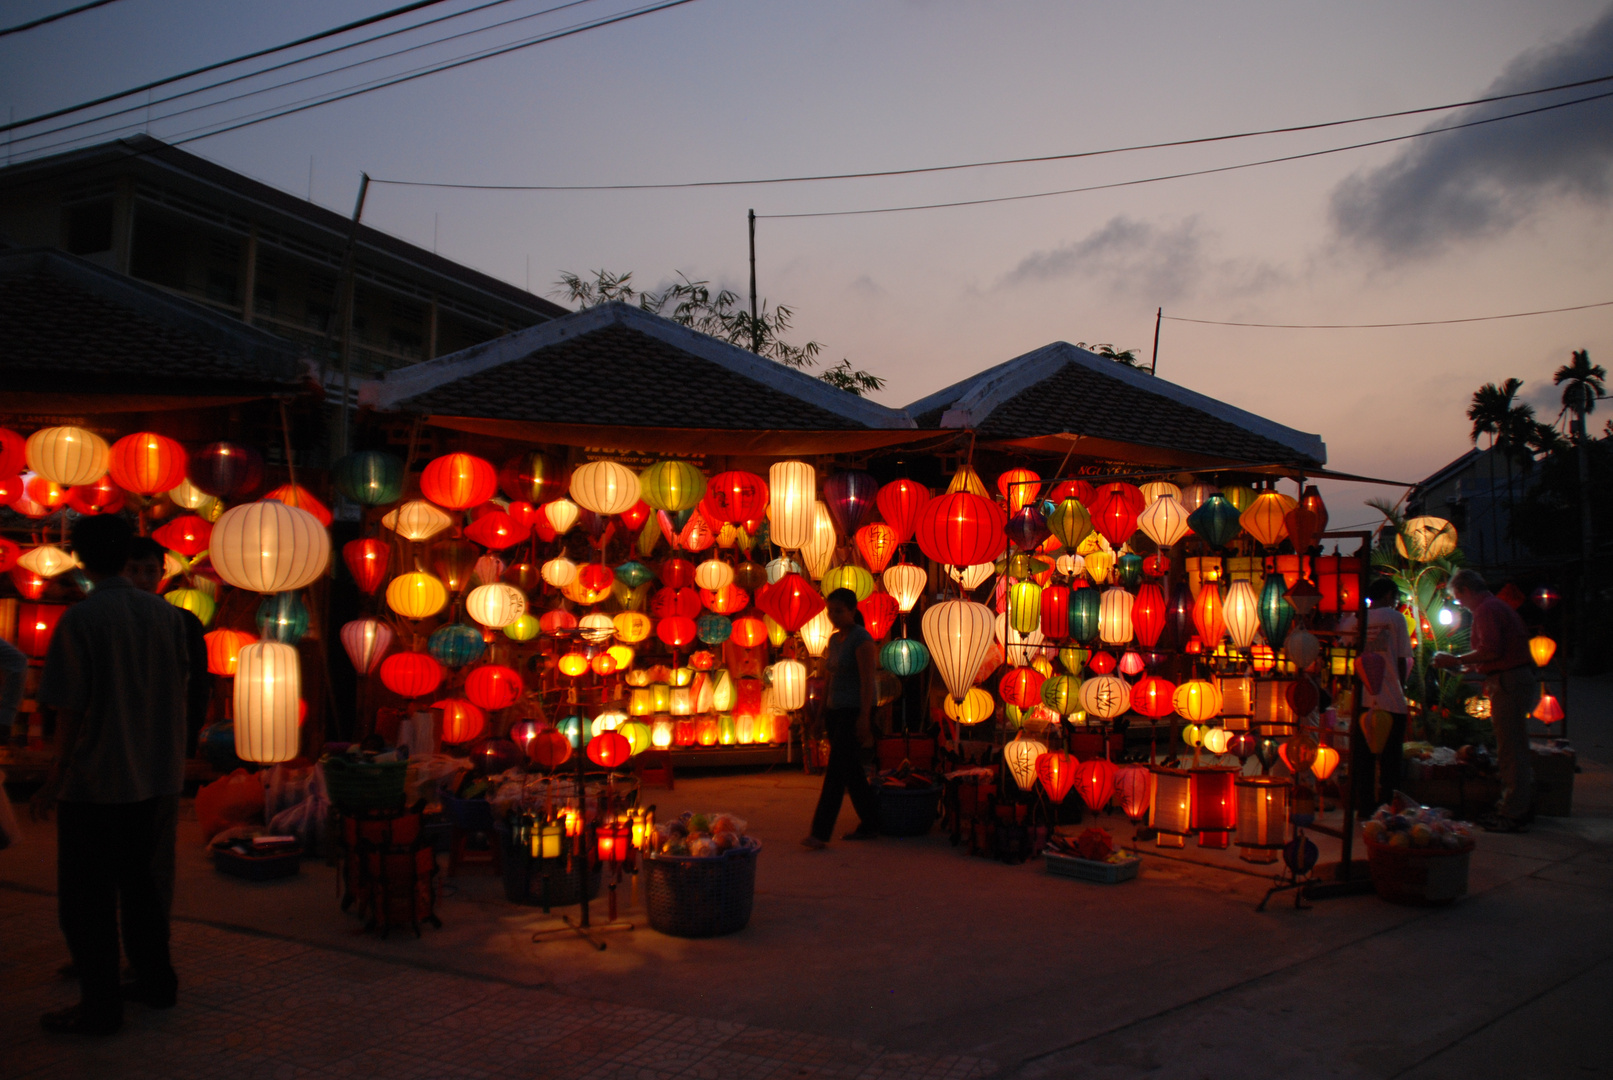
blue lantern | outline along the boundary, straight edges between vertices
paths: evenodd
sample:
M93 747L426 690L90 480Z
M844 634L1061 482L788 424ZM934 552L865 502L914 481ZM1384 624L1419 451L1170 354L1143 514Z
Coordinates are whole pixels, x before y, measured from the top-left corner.
M927 648L919 641L907 638L899 638L888 642L882 649L880 655L880 663L886 670L899 677L905 678L921 672L928 666L930 659Z
M395 502L402 497L404 474L403 462L393 455L378 451L361 451L344 456L333 465L331 473L334 484L345 497L366 506L380 506Z
M1115 566L1115 571L1118 583L1122 586L1128 588L1134 588L1140 583L1143 572L1143 557L1130 551L1118 557Z
M557 731L566 737L574 749L581 749L581 743L582 721L580 716L572 715L560 719L555 726Z
M427 652L435 659L447 667L458 668L478 658L486 648L480 630L464 624L449 624L440 627L431 634L427 642Z
M1281 573L1272 573L1267 576L1258 599L1258 617L1260 626L1267 642L1276 648L1286 639L1289 627L1295 611L1287 597L1286 581Z
M1188 524L1195 534L1201 537L1213 548L1222 549L1235 538L1240 530L1240 512L1225 496L1218 492L1207 497L1203 504L1188 517Z
M635 588L654 579L656 575L648 567L638 561L629 561L623 563L615 569L615 577L630 589Z
M732 621L726 616L714 613L705 613L696 622L698 638L704 643L710 645L719 645L727 641L732 633Z
M1086 643L1097 637L1099 629L1099 617L1101 602L1099 590L1095 588L1080 588L1072 591L1069 602L1068 621L1070 636L1079 642Z
M260 604L255 618L260 634L267 639L288 644L297 644L306 634L309 627L309 612L295 591L267 595Z

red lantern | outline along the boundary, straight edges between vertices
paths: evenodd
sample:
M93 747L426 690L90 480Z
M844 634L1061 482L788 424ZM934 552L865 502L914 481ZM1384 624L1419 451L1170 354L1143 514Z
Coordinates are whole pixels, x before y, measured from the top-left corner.
M475 522L464 530L464 535L476 543L493 550L504 550L525 540L530 533L530 527L523 524L506 512L496 510L477 518Z
M389 568L390 550L386 543L376 538L362 538L346 543L343 548L343 559L359 588L366 594L374 594L385 579Z
M21 476L17 474L0 474L0 506L12 506L24 497L24 484Z
M997 478L997 486L999 493L1007 503L1009 514L1013 515L1025 506L1034 504L1037 500L1041 479L1038 474L1028 469L1016 468L1004 472Z
M572 613L560 608L556 608L544 613L539 620L541 633L550 636L556 636L574 628L578 625L578 621Z
M1193 622L1198 631L1201 648L1212 651L1220 645L1225 629L1221 598L1217 586L1208 582L1201 590L1193 608Z
M1039 755L1035 763L1036 777L1053 804L1061 804L1075 782L1078 765L1077 759L1068 753L1050 752Z
M288 483L271 490L262 497L266 500L274 500L309 513L317 519L322 526L329 527L333 520L333 516L328 508L308 490L300 485Z
M442 683L444 671L440 663L428 654L411 652L393 653L381 662L379 671L383 685L392 692L404 698L419 698L431 693Z
M1116 670L1117 660L1113 654L1103 651L1096 651L1090 657L1087 663L1088 668L1095 674L1102 675L1110 674Z
M1045 639L1056 641L1068 637L1069 633L1068 613L1070 598L1070 589L1062 585L1050 585L1043 589L1040 597L1041 609L1041 631Z
M1302 554L1312 547L1315 542L1316 534L1320 531L1316 514L1301 504L1289 510L1283 519L1287 534L1296 552Z
M466 697L473 703L481 708L491 711L509 707L519 700L524 690L523 679L514 669L501 665L488 664L473 669L467 677L464 688Z
M688 661L689 665L693 670L702 672L709 671L716 667L718 662L716 654L709 650L702 650L691 655Z
M486 727L486 718L482 710L468 700L457 698L450 698L434 702L432 707L442 711L442 742L449 744L461 744L477 738Z
M1120 800L1121 809L1126 816L1135 823L1140 823L1148 814L1153 794L1153 774L1146 766L1133 764L1120 767L1117 771L1115 779L1115 791Z
M1141 491L1129 484L1117 482L1109 484L1098 490L1089 506L1094 528L1117 549L1129 540L1137 532L1137 518L1145 504Z
M763 620L752 616L739 618L733 621L731 630L730 641L744 648L754 648L767 642L768 638L767 629Z
M662 561L658 575L664 586L674 589L691 587L695 585L696 566L688 560L674 557L670 557Z
M66 502L69 507L79 513L88 516L120 510L125 502L124 493L113 481L108 473L90 484L71 487L67 490Z
M589 759L603 768L612 769L627 761L631 754L631 745L628 739L615 731L604 731L589 740L586 750Z
M694 619L685 616L678 615L660 619L656 627L657 637L670 648L679 649L694 641L698 635L698 628Z
M463 592L471 581L475 563L482 555L476 546L462 540L446 540L433 545L430 550L431 563L436 575L451 593Z
M564 734L554 730L547 730L537 735L528 745L528 756L534 763L551 770L555 769L569 760L572 752L571 743Z
M15 587L23 597L32 600L38 600L43 594L49 583L47 579L22 566L13 566L10 571L11 578Z
M1314 564L1317 574L1317 584L1322 594L1318 610L1324 613L1333 614L1358 611L1361 606L1360 581L1360 558L1349 556L1331 555L1317 557Z
M1176 688L1169 680L1155 676L1145 676L1134 685L1131 691L1131 708L1140 714L1156 720L1170 715L1173 711L1173 696Z
M222 498L236 497L247 494L258 486L263 477L263 460L257 452L247 447L226 442L216 442L205 447L190 458L187 467L187 477L194 486L207 494Z
M1004 674L999 684L999 692L1005 701L1022 709L1029 708L1041 702L1041 689L1046 678L1033 667L1015 667Z
M1165 628L1167 615L1167 604L1163 591L1157 584L1144 583L1139 588L1134 601L1131 614L1134 633L1139 644L1146 648L1153 648L1158 642Z
M1069 498L1073 498L1082 503L1084 507L1090 508L1095 498L1095 489L1089 482L1079 479L1074 479L1061 482L1055 486L1049 494L1049 500L1056 505Z
M1145 557L1143 564L1144 574L1151 577L1163 577L1168 574L1170 566L1170 559L1166 556L1156 554Z
M881 640L887 636L898 614L898 606L894 597L885 592L876 592L871 594L857 605L864 618L865 630L876 640Z
M766 480L755 474L743 471L726 471L711 477L701 504L707 516L712 522L737 524L762 517L769 502L770 494Z
M1079 764L1075 772L1074 784L1083 801L1093 813L1098 813L1106 807L1114 794L1117 767L1105 758L1094 758Z
M422 472L420 480L421 492L430 501L448 509L462 510L485 503L497 493L498 474L492 464L483 459L467 453L451 453L434 459Z
M578 568L577 581L583 588L592 593L603 592L611 587L615 579L614 574L610 567L601 563L588 563Z
M67 605L30 603L18 605L17 622L17 647L32 659L46 657L51 639L62 615L67 609Z
M672 739L673 745L681 747L694 746L697 741L697 723L692 719L680 719L674 722Z
M26 440L18 433L7 428L0 427L0 475L8 476L19 473L26 467Z
M767 590L765 598L758 596L757 600L758 606L788 633L795 633L826 606L824 599L810 581L801 574L792 572L783 576Z
M151 495L169 491L184 480L188 457L182 446L174 440L155 433L140 432L120 438L111 447L108 460L108 470L115 483L122 489L142 495Z
M895 532L897 545L908 542L913 536L919 513L932 497L927 487L907 479L899 479L881 487L876 497L876 505L883 519Z
M650 598L649 613L656 618L663 618L679 616L693 619L701 612L702 604L700 592L692 588L681 588L667 587L659 590Z
M212 524L195 515L185 515L174 519L153 532L151 537L167 548L190 559L208 549L212 528Z
M1207 767L1191 769L1191 801L1189 829L1199 833L1199 846L1210 848L1223 848L1227 846L1229 834L1236 828L1236 795L1234 783L1237 770L1232 768Z
M1315 485L1310 485L1305 488L1299 505L1317 516L1315 529L1318 534L1326 531L1329 519L1328 511Z
M761 679L751 678L742 678L735 681L736 700L733 712L738 715L756 715L761 713L763 686Z
M508 497L532 504L539 504L553 500L566 494L569 479L564 470L545 454L536 451L514 456L506 461L498 474L498 483Z
M0 572L8 571L12 569L21 553L20 546L6 538L0 536Z
M880 575L889 563L898 546L895 529L883 522L875 522L858 529L854 537L857 548L862 555L866 566L873 574Z
M67 489L37 474L28 478L24 486L24 496L39 508L28 516L41 516L64 505L66 501ZM21 500L17 500L17 508L23 512L29 513L21 507Z
M958 566L970 566L995 560L1006 547L1005 528L1008 515L989 499L959 490L931 499L918 513L915 535L924 554L940 563Z
M1553 695L1543 690L1540 699L1529 715L1548 726L1564 719L1565 713L1558 699Z
M700 590L701 601L706 608L718 614L730 614L744 609L750 603L750 596L745 590L731 583L718 590Z

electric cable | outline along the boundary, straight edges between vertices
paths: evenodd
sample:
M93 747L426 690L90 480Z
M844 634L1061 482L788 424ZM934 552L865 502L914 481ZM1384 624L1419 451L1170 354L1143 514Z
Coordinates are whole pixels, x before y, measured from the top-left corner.
M1162 320L1204 325L1237 327L1297 329L1369 329L1461 324L1501 320L1585 310L1613 306L1613 300L1566 307L1493 315L1446 319L1380 323L1334 324L1287 324L1223 321L1174 316L1160 316Z
M0 38L29 30L75 15L116 2L116 0L91 0L91 2L43 16L24 23L0 29Z

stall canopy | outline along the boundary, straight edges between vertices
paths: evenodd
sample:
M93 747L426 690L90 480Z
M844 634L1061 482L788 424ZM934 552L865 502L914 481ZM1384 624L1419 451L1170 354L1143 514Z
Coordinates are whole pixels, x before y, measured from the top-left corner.
M609 302L454 354L387 373L361 388L360 404L381 411L400 411L422 415L433 425L524 441L607 448L654 446L668 452L789 455L859 451L908 442L924 436L905 414L832 387L821 380L627 304Z
M1326 448L1320 436L1297 431L1067 343L1056 342L991 368L910 404L906 410L921 430L969 429L986 445L1171 468L1231 468L1261 471L1313 470L1326 462Z
M6 411L93 413L174 410L314 392L301 346L80 258L55 251L37 250L0 253L0 354L3 360Z

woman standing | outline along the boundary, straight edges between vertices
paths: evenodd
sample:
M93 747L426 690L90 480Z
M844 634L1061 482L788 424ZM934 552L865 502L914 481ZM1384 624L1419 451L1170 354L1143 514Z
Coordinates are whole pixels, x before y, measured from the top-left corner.
M860 820L859 828L843 836L848 840L865 840L877 836L877 806L862 765L858 736L859 724L870 721L876 693L877 646L864 627L855 592L841 587L827 596L827 615L837 630L829 642L820 671L827 679L825 727L831 750L810 834L800 842L814 851L827 847L845 794L849 793Z

